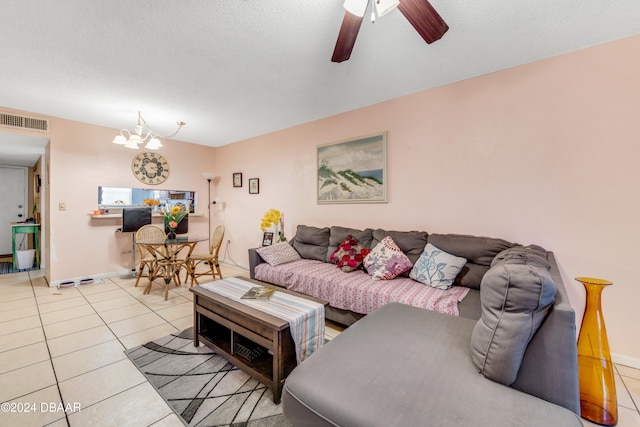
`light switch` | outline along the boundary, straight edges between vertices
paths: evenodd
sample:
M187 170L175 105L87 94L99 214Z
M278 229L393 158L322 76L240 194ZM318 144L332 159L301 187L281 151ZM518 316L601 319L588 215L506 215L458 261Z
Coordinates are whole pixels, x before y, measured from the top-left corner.
M66 203L64 202L59 202L59 210L61 211L65 211L66 209Z

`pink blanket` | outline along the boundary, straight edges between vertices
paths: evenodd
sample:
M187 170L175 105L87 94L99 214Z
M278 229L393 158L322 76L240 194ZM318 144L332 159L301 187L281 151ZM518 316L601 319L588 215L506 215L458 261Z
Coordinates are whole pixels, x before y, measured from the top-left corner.
M393 302L401 303L435 311L455 316L459 315L457 304L468 294L469 289L465 287L455 286L445 291L428 286L408 278L400 277L390 280L373 280L366 272L359 270L347 273L343 272L333 264L314 260L302 259L273 267L266 263L259 264L255 269L255 279L276 284L295 291L329 301L332 307L367 314L384 305Z

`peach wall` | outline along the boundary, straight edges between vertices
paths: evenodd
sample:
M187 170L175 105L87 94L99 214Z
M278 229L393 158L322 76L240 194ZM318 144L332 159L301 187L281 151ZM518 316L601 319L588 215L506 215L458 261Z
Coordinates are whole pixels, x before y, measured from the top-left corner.
M121 224L120 219L91 219L89 213L98 207L97 192L98 186L153 188L139 182L131 171L132 158L140 151L132 150L110 143L118 130L3 108L7 111L50 119L49 145L46 154L48 172L45 185L49 212L44 219L46 239L46 277L53 283L67 279L128 271L131 267L131 233L114 233ZM207 198L208 184L201 174L213 170L214 148L199 145L183 143L164 139L162 154L169 162L171 169L169 179L157 187L163 189L196 191L198 195L197 211L206 215L200 218L190 217L189 222L190 235L206 237L208 233ZM208 251L207 242L198 243L197 251ZM66 210L62 211L57 208L60 201L66 203ZM23 132L6 129L11 132ZM156 219L159 225L162 220Z
M583 310L584 292L574 276L595 276L611 280L616 284L605 291L603 304L612 351L621 360L636 364L640 359L640 343L637 339L637 326L640 322L640 288L635 270L636 238L640 235L638 190L640 186L638 100L640 96L640 36L627 39L441 87L216 149L215 171L220 177L215 193L227 202L219 222L226 222L232 260L247 265L247 248L260 244L259 222L263 213L271 207L285 211L287 236L291 237L297 224L395 228L400 230L421 229L431 232L465 233L498 237L525 244L537 243L555 252L579 320ZM388 204L316 205L315 146L384 130L388 131ZM249 177L260 177L260 195L248 195L246 182ZM232 172L243 172L244 188L231 188Z
M132 158L139 152L110 143L116 132L112 129L59 119L54 119L51 125L51 152L50 157L51 181L50 185L51 215L51 280L129 269L131 265L131 255L121 253L131 249L131 234L114 232L120 224L120 219L93 219L87 214L97 208L97 187L102 186L152 188L139 182L131 171ZM206 213L207 193L207 182L201 174L212 169L214 148L165 140L162 154L170 163L170 177L156 188L166 189L198 191L197 211ZM190 235L208 236L207 217L189 217ZM66 202L67 211L58 210L58 202ZM201 251L208 250L205 242L197 249Z

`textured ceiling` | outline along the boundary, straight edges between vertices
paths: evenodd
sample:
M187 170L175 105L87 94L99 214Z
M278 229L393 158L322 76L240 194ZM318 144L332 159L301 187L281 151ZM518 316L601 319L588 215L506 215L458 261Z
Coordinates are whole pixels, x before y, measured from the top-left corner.
M150 127L160 134L172 134L179 119L188 123L175 139L210 146L219 146L445 84L640 33L640 2L636 0L541 0L534 1L488 0L483 1L441 0L430 1L451 28L442 39L428 46L397 10L371 24L365 19L350 60L336 65L330 59L344 12L341 0L106 0L0 0L0 39L3 45L0 60L0 106L111 127L132 129L140 109Z

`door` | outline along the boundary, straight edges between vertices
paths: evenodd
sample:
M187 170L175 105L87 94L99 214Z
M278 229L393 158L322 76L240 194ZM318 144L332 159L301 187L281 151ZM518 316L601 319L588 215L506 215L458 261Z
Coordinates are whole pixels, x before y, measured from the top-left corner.
M27 167L0 166L0 254L11 254L12 250L11 233L10 223L15 222L24 221L27 217L27 169Z

